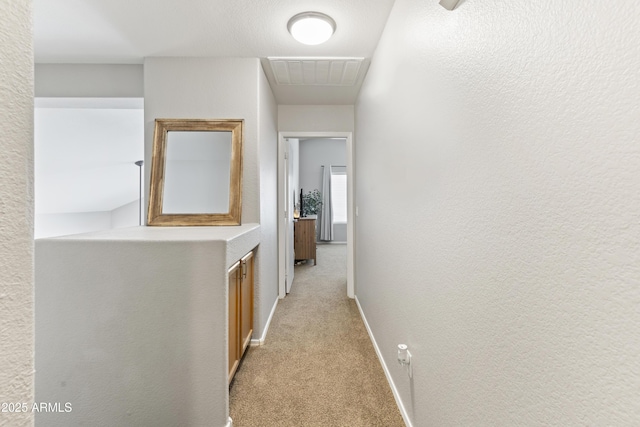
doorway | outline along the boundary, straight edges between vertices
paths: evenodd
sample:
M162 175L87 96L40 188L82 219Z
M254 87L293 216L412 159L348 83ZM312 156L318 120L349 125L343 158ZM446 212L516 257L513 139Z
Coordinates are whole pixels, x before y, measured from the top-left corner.
M355 297L354 254L354 208L353 175L353 144L351 132L279 132L278 155L278 213L279 219L278 223L279 245L279 299L285 297L293 279L293 210L293 196L291 175L293 171L293 167L290 161L290 145L288 139L316 139L341 138L346 141L346 165L347 188L347 222L346 226L347 244L347 296L351 298Z

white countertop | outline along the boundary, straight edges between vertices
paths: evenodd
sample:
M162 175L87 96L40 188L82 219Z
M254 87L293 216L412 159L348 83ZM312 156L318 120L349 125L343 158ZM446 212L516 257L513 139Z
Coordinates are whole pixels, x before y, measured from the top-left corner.
M38 239L39 241L46 240L66 240L77 241L82 240L105 241L165 241L169 242L184 241L230 241L244 234L252 232L261 226L257 223L249 223L238 226L186 226L176 227L154 226L140 226L120 228L104 231Z

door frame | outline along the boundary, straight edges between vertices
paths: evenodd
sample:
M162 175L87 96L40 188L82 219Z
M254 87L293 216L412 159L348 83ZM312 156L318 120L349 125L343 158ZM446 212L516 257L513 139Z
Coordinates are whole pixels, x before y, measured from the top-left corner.
M278 228L279 298L283 299L286 295L286 282L285 235L286 219L283 211L284 201L284 144L287 138L344 138L346 142L347 189L347 295L350 299L355 297L355 276L354 272L355 244L355 220L354 167L353 132L315 132L281 131L278 135Z

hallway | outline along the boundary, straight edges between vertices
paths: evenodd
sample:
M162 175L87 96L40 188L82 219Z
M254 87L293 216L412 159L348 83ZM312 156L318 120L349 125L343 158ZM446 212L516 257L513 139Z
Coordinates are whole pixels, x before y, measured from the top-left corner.
M230 413L234 427L279 426L287 427L302 426L371 426L400 427L404 424L385 376L360 316L355 301L346 297L346 245L318 245L318 265L310 263L296 267L292 292L277 305L265 345L249 349L230 389Z

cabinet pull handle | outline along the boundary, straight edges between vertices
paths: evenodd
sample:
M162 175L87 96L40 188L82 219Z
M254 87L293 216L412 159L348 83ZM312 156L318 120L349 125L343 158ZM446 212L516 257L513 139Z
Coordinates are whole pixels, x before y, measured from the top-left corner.
M243 279L246 279L247 271L247 263L248 262L244 261L242 263L242 275Z

